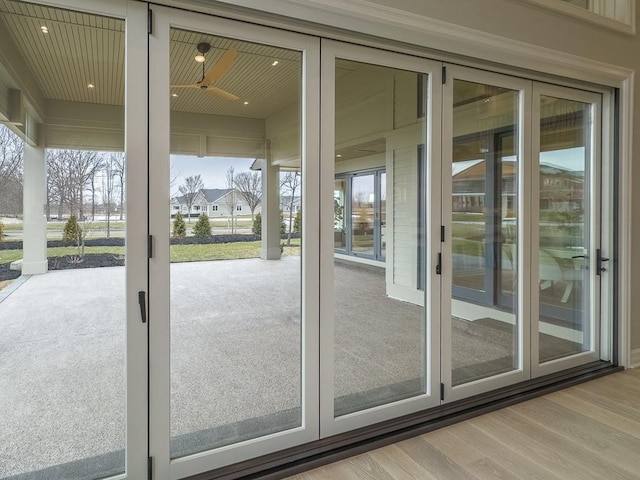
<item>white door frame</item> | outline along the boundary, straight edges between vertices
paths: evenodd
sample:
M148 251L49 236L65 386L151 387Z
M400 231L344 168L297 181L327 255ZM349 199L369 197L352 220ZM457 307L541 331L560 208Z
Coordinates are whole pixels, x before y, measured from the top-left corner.
M150 284L150 455L153 459L154 479L177 479L211 470L314 440L318 438L318 310L318 208L319 94L319 42L317 38L165 7L153 6L153 33L149 36L150 64L150 135L153 140L150 146L150 232L153 236L154 257L149 260ZM303 55L302 96L303 242L302 251L302 420L301 427L173 460L170 459L170 383L169 226L167 213L169 209L170 101L169 74L169 34L173 27L301 51Z
M442 382L444 386L444 402L450 402L520 382L530 377L528 332L530 319L527 308L530 297L530 280L524 273L529 268L529 261L524 254L530 237L531 224L529 220L530 192L526 178L529 162L531 81L505 75L448 64L443 96L442 189L442 217L445 230L445 240L442 245L443 259L442 284ZM456 79L502 87L518 91L518 177L517 181L518 189L518 296L516 316L519 320L517 332L518 356L517 367L512 371L456 386L452 385L451 331L452 316L452 206L453 116L453 81Z
M441 63L400 54L322 39L321 80L322 100L321 187L321 226L320 298L322 325L320 333L320 398L321 436L326 437L439 405L439 308L440 286L439 278L434 275L439 249L439 231L440 213L437 200L440 194L439 184L440 132L439 118L441 107ZM334 247L334 218L333 195L335 175L335 58L350 60L428 74L428 102L426 116L426 155L429 168L427 181L430 191L426 224L427 238L427 259L424 266L428 272L424 296L420 298L425 304L425 370L427 377L427 389L422 395L338 417L334 413ZM392 183L387 170L387 185Z
M601 292L609 293L608 282L611 274L596 275L596 249L601 248L601 212L608 212L608 204L603 205L601 173L602 144L601 146L603 101L602 94L537 82L534 82L532 104L532 145L531 164L538 164L540 152L540 97L544 95L591 104L590 147L591 157L589 161L590 174L589 195L590 202L589 235L590 252L586 252L590 275L589 308L590 318L588 319L591 336L589 350L585 352L539 364L539 288L531 291L531 364L532 376L536 377L599 360L601 356L600 336L608 329L601 329L601 317L609 318L601 309ZM532 222L538 226L540 206L539 188L533 188L533 196L531 204ZM539 230L535 228L532 232L532 252L531 259L532 265L538 265ZM532 285L539 285L539 269L531 268ZM532 185L539 185L539 168L533 168L531 179ZM602 251L605 256L612 257L613 252ZM612 260L604 266L611 269ZM610 215L605 215L606 220L610 219Z

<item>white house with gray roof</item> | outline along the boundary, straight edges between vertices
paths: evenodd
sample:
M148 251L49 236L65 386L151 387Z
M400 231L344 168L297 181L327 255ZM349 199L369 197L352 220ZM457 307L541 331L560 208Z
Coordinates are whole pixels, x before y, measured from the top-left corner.
M242 215L251 215L251 208L246 200L246 196L236 189L201 189L195 194L190 213L192 217L196 217L203 213L210 217L230 217L233 210L233 216ZM185 217L189 214L188 203L184 194L171 198L170 213L173 218L178 211ZM259 203L254 212L254 214L260 213L260 206Z

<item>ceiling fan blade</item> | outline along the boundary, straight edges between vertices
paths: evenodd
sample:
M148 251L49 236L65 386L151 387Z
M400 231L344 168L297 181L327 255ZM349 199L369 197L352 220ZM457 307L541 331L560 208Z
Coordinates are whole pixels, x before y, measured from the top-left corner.
M236 96L219 88L211 86L210 85L207 89L208 92L216 96L223 98L227 100L237 100L240 98Z
M232 66L234 64L237 54L237 48L230 47L223 55L207 72L201 83L205 85L211 85L218 81Z
M188 85L171 85L170 88L195 88L199 89L202 87L198 84L190 84Z

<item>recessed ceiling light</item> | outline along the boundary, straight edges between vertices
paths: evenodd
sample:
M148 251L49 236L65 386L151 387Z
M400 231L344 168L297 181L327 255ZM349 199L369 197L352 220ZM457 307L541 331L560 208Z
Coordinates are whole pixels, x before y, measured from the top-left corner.
M343 155L340 154L336 155L337 158L341 158L342 156Z
M279 63L280 62L276 60L274 61L273 61L271 65L274 66L278 65Z
M91 83L90 83L86 86L90 89L96 88L95 87L95 85Z
M46 34L50 32L48 32L48 27L44 25L43 25L39 28L41 28L41 32Z
M172 93L171 96L173 97L177 97L180 96L176 93Z
M248 105L250 103L248 101L244 101L243 103L244 105Z

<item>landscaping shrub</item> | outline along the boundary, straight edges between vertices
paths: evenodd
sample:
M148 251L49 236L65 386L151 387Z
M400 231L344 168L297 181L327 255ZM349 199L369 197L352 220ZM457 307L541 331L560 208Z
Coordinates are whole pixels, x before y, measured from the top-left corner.
M172 236L176 238L186 238L186 225L182 216L180 212L177 212L173 224L173 229Z
M200 238L211 237L211 227L208 216L203 213L199 215L198 220L196 224L193 229L194 236Z
M253 222L252 229L252 233L257 235L261 235L261 218L262 218L260 213L257 213L255 217Z
M1 221L0 224L0 241L4 236L4 225Z
M286 225L284 219L284 213L281 209L280 214L280 234L284 234L287 233L286 230Z
M294 223L293 228L294 233L301 233L302 225L302 209L298 210L294 219Z
M71 215L69 219L66 223L64 227L63 236L63 241L68 242L73 242L79 244L81 239L82 233L82 229L78 223L75 215Z

